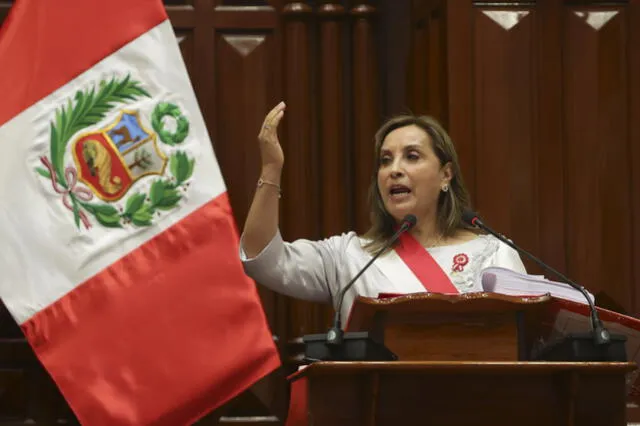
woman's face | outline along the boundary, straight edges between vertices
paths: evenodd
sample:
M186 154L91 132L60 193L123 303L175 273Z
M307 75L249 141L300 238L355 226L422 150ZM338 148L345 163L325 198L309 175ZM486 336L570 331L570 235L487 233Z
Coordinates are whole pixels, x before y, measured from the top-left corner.
M419 225L422 219L430 217L436 218L438 197L443 187L451 181L451 163L442 166L432 147L432 142L428 134L418 126L411 125L393 130L385 138L382 144L379 157L379 166L377 179L381 198L387 211L398 223L409 213L416 215Z

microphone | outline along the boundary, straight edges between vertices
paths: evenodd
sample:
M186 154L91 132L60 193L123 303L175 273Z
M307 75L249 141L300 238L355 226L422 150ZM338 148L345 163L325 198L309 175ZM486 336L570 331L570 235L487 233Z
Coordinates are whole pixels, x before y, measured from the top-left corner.
M394 243L395 243L400 236L414 227L417 222L416 216L412 214L408 214L403 219L400 227L378 252L374 255L364 267L359 271L339 293L339 301L337 309L335 313L333 325L327 333L327 339L326 343L329 345L342 345L344 338L344 332L342 329L341 310L346 293L354 284L359 277L367 270L374 261Z
M611 341L611 336L608 330L604 326L599 316L593 301L584 287L574 282L564 275L539 259L518 246L508 239L503 235L498 233L487 226L483 222L475 212L469 211L464 211L462 217L463 221L472 226L480 228L499 239L501 241L527 257L546 270L554 274L571 286L582 293L587 300L589 305L590 311L591 326L593 341L597 346L608 345Z

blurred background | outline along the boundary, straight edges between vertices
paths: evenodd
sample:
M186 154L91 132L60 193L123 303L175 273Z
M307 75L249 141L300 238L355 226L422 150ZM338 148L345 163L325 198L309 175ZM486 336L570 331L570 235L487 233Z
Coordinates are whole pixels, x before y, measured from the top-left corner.
M337 1L164 0L181 48L227 184L239 230L243 225L260 171L256 137L265 114L282 99L289 105L279 133L286 154L280 227L285 239L317 239L352 230L365 231L368 226L367 190L373 165L373 135L383 119L400 112L434 115L450 131L461 161L463 174L475 207L488 224L592 291L601 305L636 317L640 311L640 136L640 0L614 1L543 0L531 1L411 0ZM259 287L263 304L282 356L284 366L198 424L280 425L287 411L288 397L286 376L296 370L301 356L301 335L326 331L332 312L332 307L293 300ZM34 358L5 310L0 315L0 425L37 424L74 424L74 418ZM12 2L0 2L0 23L6 16ZM526 262L529 272L542 273L533 265Z

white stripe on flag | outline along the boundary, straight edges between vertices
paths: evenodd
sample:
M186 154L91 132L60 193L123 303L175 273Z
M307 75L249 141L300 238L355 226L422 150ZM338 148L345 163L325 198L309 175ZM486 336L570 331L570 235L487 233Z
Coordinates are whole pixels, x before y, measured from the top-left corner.
M120 258L191 213L226 190L203 120L169 21L165 21L32 106L0 128L0 183L0 225L0 296L14 317L20 324ZM170 102L178 106L189 121L189 137L177 147L156 142L167 158L177 151L185 152L195 163L193 182L183 194L179 207L154 215L152 227L125 226L121 229L106 228L96 223L88 230L75 226L73 213L63 203L63 196L53 190L52 181L35 173L36 167L44 168L39 158L50 155L50 123L55 120L56 110L74 98L76 92L98 87L99 81L127 75L138 81L151 96L125 105L119 104L97 125L84 129L72 138L71 142L81 134L102 129L116 121L122 109L139 110L143 127L150 130L152 112L159 102ZM153 178L147 176L136 182L123 198L114 204L124 209L128 197L137 192L148 194ZM70 143L64 157L64 168L74 165ZM111 72L115 69L120 70L117 76ZM171 123L166 123L167 129L172 130Z

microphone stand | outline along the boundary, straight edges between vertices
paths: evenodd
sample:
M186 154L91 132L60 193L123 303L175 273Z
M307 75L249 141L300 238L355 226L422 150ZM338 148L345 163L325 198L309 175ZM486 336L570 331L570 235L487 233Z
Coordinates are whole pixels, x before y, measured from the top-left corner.
M305 358L309 361L327 360L354 361L385 361L396 360L397 356L390 351L380 342L373 338L369 332L351 332L345 333L342 328L341 311L346 293L379 256L383 253L405 232L415 226L417 220L414 215L407 215L403 220L401 226L385 244L349 282L340 292L338 297L339 301L334 317L333 325L326 334L303 335L303 341L305 345Z
M581 292L587 301L590 311L590 317L591 333L570 333L561 340L540 350L535 357L542 360L589 361L627 361L625 346L626 337L621 335L611 335L605 327L598 314L595 304L584 287L574 282L564 275L541 260L515 244L503 235L486 226L475 213L465 212L463 218L468 224L482 229L533 261L542 268L558 277L575 289Z

